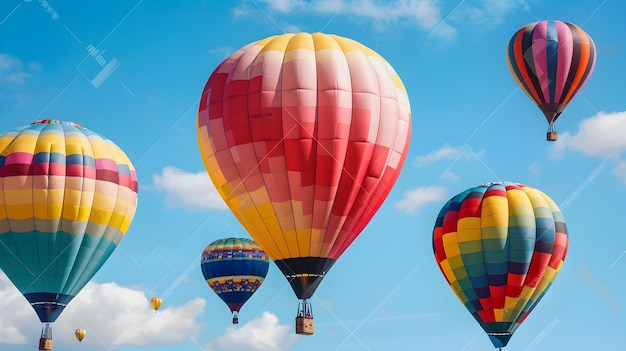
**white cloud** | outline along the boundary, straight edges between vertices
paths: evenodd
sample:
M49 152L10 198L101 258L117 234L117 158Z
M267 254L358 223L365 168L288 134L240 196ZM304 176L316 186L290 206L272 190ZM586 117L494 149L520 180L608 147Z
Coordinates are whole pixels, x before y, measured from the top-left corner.
M209 53L219 57L221 59L225 59L235 52L235 50L231 47L226 46L222 46L222 47L213 48L209 50Z
M559 135L559 140L554 143L551 150L554 157L561 158L568 151L578 152L588 156L603 158L609 158L616 162L616 165L611 172L626 183L626 160L621 159L623 152L626 151L626 138L623 137L626 132L626 111L609 113L602 111L595 115L579 122L577 133L565 132Z
M454 173L449 171L445 171L442 175L442 177L451 180L455 180L455 181L460 179L460 177Z
M587 119L582 120L579 124L579 131L575 134L566 131L559 136L559 140L555 142L552 151L555 156L562 156L565 151L577 151L589 156L605 157L615 150L613 154L616 158L622 151L626 150L626 138L623 137L626 133L626 111L622 112L613 112L609 113L602 111Z
M24 344L28 342L25 331L28 325L35 325L39 327L39 321L28 302L22 296L2 271L0 271L0 345L5 344Z
M446 188L438 186L429 186L427 187L419 187L404 193L404 198L395 204L395 209L402 211L411 215L417 214L421 208L429 204L442 201L446 199Z
M25 82L25 80L31 77L32 75L24 70L24 66L21 60L9 54L1 53L0 56L0 84L12 86L21 85ZM34 71L38 71L41 70L42 65L36 62L30 62L28 68Z
M253 320L238 328L232 326L228 326L225 333L208 343L205 348L205 351L284 351L290 350L297 340L296 336L291 330L290 325L281 325L277 316L272 313L265 311L262 316Z
M162 175L153 174L154 187L158 190L166 192L165 204L172 207L179 207L191 210L223 210L228 208L215 188L208 175L205 171L194 173L190 173L174 167L167 166L162 169Z
M453 147L446 143L439 149L433 152L429 153L425 155L420 155L415 158L415 165L420 166L431 164L441 159L452 159L456 158L460 156L465 152L465 148L463 146Z
M358 1L348 0L261 0L255 3L258 7L245 4L238 5L233 10L233 15L237 18L257 14L261 7L261 11L284 15L300 15L298 14L332 16L339 15L363 18L372 21L374 28L382 30L390 27L407 26L415 26L433 36L445 39L454 39L458 33L457 26L478 24L482 28L486 27L491 28L501 23L506 15L519 9L529 10L528 4L523 0L484 0L476 1L472 4L464 2L457 4L450 3L437 0L397 0L393 1L373 0L362 0ZM280 24L283 31L288 25ZM273 17L273 22L278 20Z
M3 72L9 71L18 70L22 68L22 64L21 60L11 55L5 53L1 53L3 54L0 54L0 73L5 73Z
M196 298L180 306L167 306L167 302L156 314L149 306L149 298L141 291L119 286L114 283L99 284L90 282L72 301L53 325L53 337L56 349L67 349L78 346L74 337L74 329L81 327L87 330L87 338L80 344L90 350L111 350L123 346L148 347L158 345L172 345L185 342L189 336L195 337L203 325L196 322L197 316L202 313L205 303L204 299ZM41 325L35 313L31 307L3 273L0 274L0 344L36 344Z
M434 35L441 37L454 37L457 31L446 22L442 20L441 9L437 0L404 0L392 1L370 0L353 1L349 0L324 0L314 1L298 0L294 1L284 0L262 0L267 10L277 12L285 15L292 14L308 14L335 15L335 14L361 17L375 22L378 29L387 26L396 27L400 24L415 25L424 30L433 31ZM249 5L242 4L233 9L233 14L235 18L253 15L259 10Z
M528 171L529 171L531 175L535 175L539 174L539 164L535 161L528 165Z
M478 24L482 27L494 27L501 23L507 14L521 8L525 11L531 10L530 9L529 5L523 1L517 0L480 0L477 4L463 3L454 14L454 20L460 22L465 21L474 24Z

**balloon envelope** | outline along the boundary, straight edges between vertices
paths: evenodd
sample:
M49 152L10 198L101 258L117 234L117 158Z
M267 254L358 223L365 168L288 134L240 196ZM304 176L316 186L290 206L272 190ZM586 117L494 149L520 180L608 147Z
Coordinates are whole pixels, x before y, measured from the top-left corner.
M495 347L505 347L512 335L544 295L554 280L561 267L566 255L568 244L568 234L563 216L557 205L545 194L538 190L522 184L500 182L486 184L466 190L448 201L438 215L433 232L433 247L436 260L449 285L460 300L489 336Z
M241 48L221 63L209 78L202 95L197 120L197 131L200 151L209 175L221 196L252 237L279 267L300 299L309 299L329 269L361 232L384 201L400 173L409 145L411 118L408 96L400 78L386 60L372 50L353 40L334 35L299 33L269 37Z
M161 307L162 303L162 299L158 297L154 297L150 299L150 304L152 308L155 312Z
M520 87L535 104L540 108L551 127L568 104L584 85L590 76L594 68L596 60L595 46L591 37L578 26L572 23L557 21L543 21L528 24L516 32L509 41L506 56L510 71Z
M82 328L80 328L75 330L75 336L78 340L79 342L83 340L86 335L86 330Z
M201 269L206 282L211 288L228 306L232 312L238 312L248 299L256 292L263 282L269 269L269 258L254 241L243 238L227 238L214 241L204 249L201 258Z
M0 135L0 267L36 311L42 323L54 322L63 309L103 265L125 234L135 213L138 186L135 169L123 151L111 141L74 123L54 120L38 120L29 125Z

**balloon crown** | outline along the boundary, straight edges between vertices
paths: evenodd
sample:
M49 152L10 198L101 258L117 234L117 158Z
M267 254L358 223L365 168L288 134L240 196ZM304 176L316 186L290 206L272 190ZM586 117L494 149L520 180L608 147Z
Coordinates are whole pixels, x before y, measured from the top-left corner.
M61 124L73 126L82 129L86 129L86 128L79 124L74 122L68 121L64 121L56 119L43 119L39 120L35 120L35 121L31 123L31 125L40 124Z
M487 188L494 185L501 185L505 186L512 185L522 185L522 184L514 182L506 181L494 181L496 182L491 182L485 183L480 185L480 187L485 187Z

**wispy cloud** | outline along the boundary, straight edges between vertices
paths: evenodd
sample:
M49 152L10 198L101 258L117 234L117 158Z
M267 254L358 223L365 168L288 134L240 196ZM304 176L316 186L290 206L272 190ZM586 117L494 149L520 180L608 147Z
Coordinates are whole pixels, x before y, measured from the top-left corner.
M291 329L291 325L280 324L277 316L271 312L265 311L260 317L253 320L238 328L229 326L224 334L218 337L207 344L204 351L285 351L290 350L297 340Z
M434 163L439 160L444 159L454 159L458 157L464 153L464 146L453 147L448 144L444 144L441 148L435 151L429 153L425 155L420 155L415 158L415 164L418 166L422 166Z
M421 208L429 204L439 202L445 200L447 191L445 187L435 186L428 186L426 187L421 187L405 192L403 199L399 201L394 205L395 209L399 210L411 215L417 214Z
M203 299L197 298L178 306L164 305L156 315L149 305L149 298L142 291L120 286L114 283L106 283L102 284L90 282L72 301L62 313L63 323L56 323L54 327L54 340L56 348L65 349L75 344L74 331L78 326L87 330L87 338L81 343L90 350L113 350L118 347L125 346L148 347L158 345L173 345L187 341L188 335L196 336L202 327L195 319L201 314L205 304ZM36 343L30 337L37 334L38 330L33 333L33 328L40 329L40 323L33 309L4 274L0 272L0 326L0 344L19 344Z
M189 210L226 210L227 206L215 188L208 175L205 171L194 173L190 173L174 167L168 166L163 168L161 175L153 174L154 189L158 191L162 191L166 192L165 205L175 208L183 208Z
M446 143L442 147L437 150L424 155L420 155L415 158L414 162L416 166L424 166L432 164L444 159L453 160L461 158L468 159L474 159L482 156L486 153L486 149L482 149L476 152L468 150L463 146L452 146ZM453 177L455 175L450 175Z
M246 17L258 13L259 7L271 14L273 21L280 22L280 16L290 15L295 16L300 14L328 16L333 15L346 16L365 19L371 21L374 28L380 30L401 26L406 27L415 27L431 35L444 39L454 39L458 34L457 26L465 25L469 23L479 24L483 27L493 27L499 24L507 14L520 9L529 10L528 4L522 0L484 0L468 3L461 1L454 7L448 3L436 0L396 0L392 1L374 0L320 0L316 1L308 0L257 0L254 6L245 1L234 8L232 12L235 18ZM286 25L280 27L284 29Z
M9 54L5 53L0 53L0 85L7 87L22 86L28 78L32 77L31 73L27 72L27 70L34 71L40 71L42 67L41 63L33 62L29 63L26 68L20 59Z

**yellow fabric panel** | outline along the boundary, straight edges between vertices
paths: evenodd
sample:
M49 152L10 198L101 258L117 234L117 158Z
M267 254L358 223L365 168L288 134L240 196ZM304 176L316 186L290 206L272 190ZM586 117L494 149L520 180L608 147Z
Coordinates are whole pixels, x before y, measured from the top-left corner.
M460 220L457 224L457 229L459 233L458 238L458 242L469 242L481 240L482 236L480 218L468 217Z
M355 41L349 39L334 35L328 35L331 37L338 43L344 53L348 53L352 51L358 51L363 53L367 56L373 56L382 58L380 55L371 49Z
M500 322L504 321L503 316L504 316L503 309L498 309L494 308L493 310L495 319L496 322Z
M529 300L533 293L535 289L528 286L524 286L519 296L520 300L525 301Z
M324 231L320 229L316 228L312 228L311 233L311 242L309 251L311 256L316 257L322 257L321 254Z
M5 134L0 134L0 155L4 156L8 155L7 154L10 150L6 149L9 144L14 141L15 137L15 133L3 133Z
M312 39L313 39L316 51L320 51L329 49L333 49L340 50L340 47L334 38L326 34L317 32L311 34ZM330 51L336 51L334 50L327 50Z
M4 197L4 202L9 210L15 206L30 205L33 199L33 189L29 187L28 188L16 190L9 190L5 188L4 193L5 199Z
M288 62L298 60L313 58L316 56L314 52L315 48L312 38L309 34L305 33L299 33L292 37L285 49L285 53L284 57L283 62Z
M7 217L11 220L23 220L32 218L33 213L33 209L31 204L23 204L21 205L9 205L5 207L7 212Z
M504 320L510 321L511 319L512 313L515 310L520 299L519 297L512 297L506 296L505 301L505 307Z
M296 232L293 228L288 230L283 230L282 232L282 236L283 236L285 240L291 257L299 257L300 253L298 251L298 240Z
M277 36L271 36L266 38L265 38L256 42L254 45L256 46L260 46L264 47L265 46L270 42L274 40Z
M262 49L259 51L259 55L264 53L268 51L277 51L283 53L287 45L291 39L295 34L287 33L289 34L285 34L273 37L263 45Z
M305 256L311 256L311 229L296 229L296 233L298 244L298 248L300 256L304 257Z

